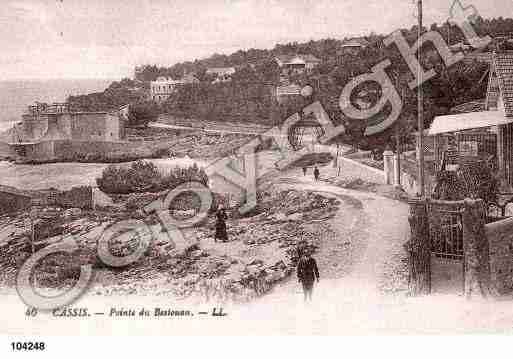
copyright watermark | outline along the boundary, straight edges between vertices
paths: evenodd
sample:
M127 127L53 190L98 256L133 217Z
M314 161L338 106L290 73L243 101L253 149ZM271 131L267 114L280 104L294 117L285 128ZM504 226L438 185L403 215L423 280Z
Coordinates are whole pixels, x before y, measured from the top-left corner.
M102 262L111 267L124 267L139 261L149 249L157 234L165 234L169 243L178 253L197 243L187 239L181 230L194 226L207 218L214 199L212 192L207 186L197 182L188 182L170 190L164 199L157 200L144 207L144 212L148 215L156 215L158 219L158 229L153 228L146 221L131 219L117 222L106 228L98 238L97 255ZM281 126L275 126L238 149L236 154L217 160L205 169L208 176L219 176L244 191L244 201L239 210L243 215L257 206L257 180L268 173L258 173L257 149L261 144L260 138L271 138L278 146L281 157L276 164L277 169L283 169L309 152L307 147L295 151L290 139L290 134L295 125L301 121L302 116L296 113L286 119ZM367 125L364 135L368 136L383 132L397 121L403 108L403 102L393 82L385 70L392 64L388 58L372 67L371 72L357 76L345 85L339 99L339 107L346 116L353 119L365 121L382 112L385 106L391 106L391 110L387 117L379 123ZM70 255L79 248L74 237L70 236L60 243L49 246L33 254L22 266L17 275L16 285L20 298L30 307L45 310L50 310L66 306L77 300L86 290L93 276L91 264L80 266L79 278L71 289L62 294L52 297L46 296L36 290L33 281L34 270L43 259L55 253L65 253ZM427 42L431 42L448 68L464 58L463 53L453 53L441 35L435 31L425 32L411 47L400 31L396 31L383 40L386 46L396 45L414 78L408 85L413 89L437 75L434 69L427 71L421 65L416 54L420 47ZM475 49L480 49L492 42L489 36L481 38L476 33L472 25L477 15L477 10L472 6L463 7L460 1L455 0L450 7L448 22L459 27L467 40ZM343 124L335 125L320 102L316 100L301 111L303 116L313 116L321 127L323 133L318 139L322 145L347 131ZM186 191L200 198L200 205L191 218L177 219L170 215L171 202ZM378 83L381 89L381 96L371 108L360 108L351 103L351 96L357 87L368 82ZM134 239L137 245L128 253L112 253L112 242L125 242ZM307 85L300 93L307 98L312 95L313 89ZM233 162L240 163L239 168L234 168Z

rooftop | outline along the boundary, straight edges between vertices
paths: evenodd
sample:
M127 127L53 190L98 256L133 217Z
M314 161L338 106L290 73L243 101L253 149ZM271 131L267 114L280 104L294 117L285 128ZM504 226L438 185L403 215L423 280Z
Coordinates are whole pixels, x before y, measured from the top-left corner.
M342 43L341 47L366 47L370 45L369 41L363 37L356 37L345 41Z
M498 111L484 111L480 112L474 112L457 114L453 115L437 116L435 118L429 129L429 135L434 135L444 133L455 132L464 130L488 127L507 124L513 122L513 119L506 118Z
M504 106L505 114L508 117L513 117L513 52L508 52L506 53L494 54L492 62L493 67L497 76L498 83Z

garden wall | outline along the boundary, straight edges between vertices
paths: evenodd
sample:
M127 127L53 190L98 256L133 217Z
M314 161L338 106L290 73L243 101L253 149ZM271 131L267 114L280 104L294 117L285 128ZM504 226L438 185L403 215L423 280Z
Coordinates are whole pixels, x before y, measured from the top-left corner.
M23 163L68 162L119 162L125 160L132 160L138 158L152 158L158 149L164 149L169 147L168 143L150 143L142 141L132 142L81 141L71 140L54 140L38 142L34 144L18 145L11 146L16 151L16 161Z
M4 186L0 186L0 213L7 213L25 210L31 206L31 196L13 188Z
M500 294L513 290L513 218L508 218L506 219L491 223L485 225L485 229L486 237L489 243L489 255L491 282L492 288L495 288Z
M380 184L385 184L385 172L381 170L374 168L358 162L354 160L340 156L338 159L338 165L340 168L340 176L349 179L361 179L366 182ZM321 174L322 177L322 171Z
M65 208L71 208L92 209L94 206L92 187L86 186L82 186L80 187L74 187L67 191L63 191L51 190L42 192L32 199L32 205L45 206L57 206Z

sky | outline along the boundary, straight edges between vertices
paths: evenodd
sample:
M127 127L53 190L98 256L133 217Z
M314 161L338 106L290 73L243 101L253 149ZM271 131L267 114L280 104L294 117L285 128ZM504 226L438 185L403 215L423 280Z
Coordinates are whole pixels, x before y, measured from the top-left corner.
M334 38L375 33L387 34L399 28L410 27L417 22L415 0L163 0L2 0L0 11L0 24L3 30L0 36L0 80L20 79L79 78L103 78L114 79L132 76L134 66L148 63L169 66L177 62L210 56L214 53L231 53L240 49L259 48L271 48L277 43ZM463 6L474 5L483 18L513 16L513 0L462 0ZM424 23L428 24L447 21L452 0L424 0Z

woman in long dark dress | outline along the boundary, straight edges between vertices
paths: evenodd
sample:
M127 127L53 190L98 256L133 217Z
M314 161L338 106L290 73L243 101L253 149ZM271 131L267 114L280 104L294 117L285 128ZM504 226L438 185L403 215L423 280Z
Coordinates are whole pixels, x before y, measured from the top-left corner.
M228 217L224 209L225 208L221 208L217 211L216 216L216 226L215 241L217 242L218 240L224 242L228 241L227 234L226 221Z

